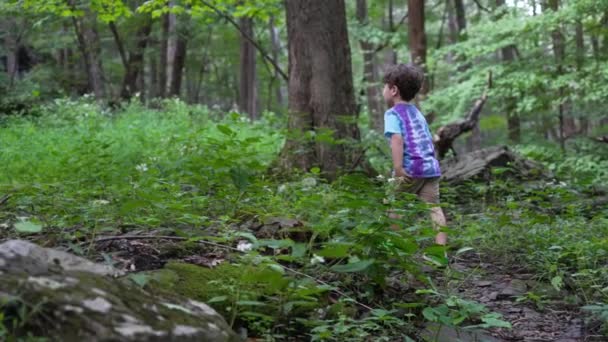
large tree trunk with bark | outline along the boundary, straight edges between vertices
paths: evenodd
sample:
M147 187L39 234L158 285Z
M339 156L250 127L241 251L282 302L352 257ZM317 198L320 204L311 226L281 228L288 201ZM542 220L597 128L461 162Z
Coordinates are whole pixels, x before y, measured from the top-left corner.
M128 57L124 75L121 93L121 98L128 99L138 90L137 83L140 76L143 72L144 66L144 55L151 31L153 22L151 17L146 14L141 19L141 23L135 35L135 45ZM145 90L140 88L140 91Z
M427 47L425 29L425 4L424 0L408 0L408 26L409 48L411 56L411 62L416 64L423 68L426 72L426 59ZM425 96L429 89L427 80L425 80L419 94Z
M295 168L309 170L313 167L320 167L328 178L334 178L338 173L351 170L363 161L363 152L358 143L360 136L356 123L357 109L352 78L351 59L346 20L345 5L343 0L285 0L288 33L289 69L289 112L288 137L281 154L281 165L284 170Z
M254 38L253 19L249 18L242 18L240 24L242 30L240 46L240 68L239 91L239 99L238 103L240 111L247 113L251 119L257 119L258 113L257 102L258 104L257 87L256 62L256 51L255 47L247 37Z
M106 96L103 72L100 42L97 27L97 22L95 14L89 9L85 7L83 17L71 17L77 38L79 48L82 54L87 74L90 90L92 90L97 100L102 101Z
M375 64L375 53L374 55L375 45L361 39L360 43L363 54L364 61L363 76L363 81L365 85L365 91L367 102L367 107L370 118L370 128L382 134L383 130L383 114L379 91L377 68ZM369 25L368 20L367 0L357 0L357 18L361 26Z

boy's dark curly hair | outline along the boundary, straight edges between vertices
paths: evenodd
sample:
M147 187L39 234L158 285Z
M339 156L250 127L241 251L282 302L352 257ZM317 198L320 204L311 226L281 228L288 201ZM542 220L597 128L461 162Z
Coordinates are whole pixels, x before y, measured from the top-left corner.
M408 64L400 64L389 67L383 78L383 82L391 86L396 86L402 99L405 101L411 101L421 89L424 79L424 73L419 67L410 63Z

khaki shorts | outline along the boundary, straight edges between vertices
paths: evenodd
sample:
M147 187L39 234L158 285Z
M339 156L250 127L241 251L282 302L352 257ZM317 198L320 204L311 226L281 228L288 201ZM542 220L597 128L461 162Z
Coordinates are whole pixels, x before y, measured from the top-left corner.
M402 192L415 194L424 202L428 203L439 204L439 177L429 178L419 178L399 177L395 180L398 182L397 187L397 192Z

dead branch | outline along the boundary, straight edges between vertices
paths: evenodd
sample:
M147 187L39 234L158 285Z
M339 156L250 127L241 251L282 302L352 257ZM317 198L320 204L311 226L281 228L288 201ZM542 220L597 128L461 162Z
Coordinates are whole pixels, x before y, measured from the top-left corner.
M492 86L492 74L490 70L488 77L488 81L487 86L482 95L476 102L465 118L466 119L445 125L439 128L433 140L439 159L443 159L448 152L454 149L452 145L455 139L464 133L472 130L478 123L480 114L488 98L488 92Z

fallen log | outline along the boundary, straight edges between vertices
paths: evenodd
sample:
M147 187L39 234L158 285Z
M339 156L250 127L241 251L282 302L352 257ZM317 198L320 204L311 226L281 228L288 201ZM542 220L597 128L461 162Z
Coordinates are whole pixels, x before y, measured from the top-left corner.
M476 102L465 118L466 119L451 123L443 126L438 129L433 139L433 142L439 159L443 159L451 149L455 156L456 154L453 148L453 143L456 138L465 133L472 130L478 123L480 114L488 98L488 92L492 85L492 74L491 71L488 75L488 81L486 89L480 98Z
M442 180L449 183L458 183L473 179L491 179L492 175L492 169L498 167L506 167L509 169L505 173L510 176L527 180L547 177L551 177L551 173L545 169L541 164L524 158L511 150L506 146L494 146L444 160L441 162L442 174Z

